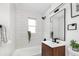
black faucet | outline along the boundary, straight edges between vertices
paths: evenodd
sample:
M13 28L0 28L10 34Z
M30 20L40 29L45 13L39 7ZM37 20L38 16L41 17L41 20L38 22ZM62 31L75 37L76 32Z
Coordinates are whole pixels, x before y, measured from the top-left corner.
M58 43L60 43L56 41L60 38L54 38L54 41L52 42Z

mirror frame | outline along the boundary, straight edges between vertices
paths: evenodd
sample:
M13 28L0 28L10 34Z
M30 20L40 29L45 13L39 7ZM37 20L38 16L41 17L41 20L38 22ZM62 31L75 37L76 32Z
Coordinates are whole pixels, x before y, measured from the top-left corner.
M50 17L50 24L51 22L51 18L58 14L59 13L63 11L64 11L64 42L66 39L66 8L65 8L61 10L55 14Z

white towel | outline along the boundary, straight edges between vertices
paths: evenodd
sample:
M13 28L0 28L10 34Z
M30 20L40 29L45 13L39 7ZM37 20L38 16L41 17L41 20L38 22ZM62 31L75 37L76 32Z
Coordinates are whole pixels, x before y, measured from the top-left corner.
M2 42L7 43L7 39L6 28L4 25L2 28Z
M5 26L1 25L3 27L0 27L0 46L1 46L5 43L7 43L7 39L6 28Z
M0 47L2 44L2 28L0 28Z

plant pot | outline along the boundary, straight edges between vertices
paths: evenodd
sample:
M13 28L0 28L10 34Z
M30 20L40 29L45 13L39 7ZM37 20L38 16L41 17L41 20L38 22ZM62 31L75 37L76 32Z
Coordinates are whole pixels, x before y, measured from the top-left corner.
M72 48L73 51L79 52L79 48Z

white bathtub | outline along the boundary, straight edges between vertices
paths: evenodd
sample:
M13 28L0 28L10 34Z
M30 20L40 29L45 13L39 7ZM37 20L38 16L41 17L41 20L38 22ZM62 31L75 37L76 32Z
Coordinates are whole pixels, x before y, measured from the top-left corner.
M2 46L0 46L0 56L11 56L13 52L15 49L14 50L14 45L10 39L7 43L2 44Z
M33 47L28 47L19 49L15 49L17 50L13 53L13 56L40 56L41 54L41 47L39 46L35 46Z

